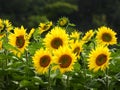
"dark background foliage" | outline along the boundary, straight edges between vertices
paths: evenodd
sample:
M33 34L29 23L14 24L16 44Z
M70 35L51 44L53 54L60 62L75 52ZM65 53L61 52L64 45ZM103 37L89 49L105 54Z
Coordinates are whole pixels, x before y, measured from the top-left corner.
M117 32L118 33L117 36L120 36L120 31L119 33L120 25L120 0L9 0L11 1L5 0L0 0L0 18L4 19L8 19L14 24L12 25L18 26L23 25L27 28L38 27L39 23L48 19L54 22L56 22L60 17L65 16L69 18L72 23L76 24L76 26L79 30L83 31L87 31L89 29L96 29L101 26L104 25L105 25L111 28Z

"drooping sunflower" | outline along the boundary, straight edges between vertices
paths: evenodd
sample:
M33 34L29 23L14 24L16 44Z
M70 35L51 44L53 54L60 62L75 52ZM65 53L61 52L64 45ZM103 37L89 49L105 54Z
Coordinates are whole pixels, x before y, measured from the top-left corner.
M65 30L59 27L56 27L52 29L51 32L48 33L44 39L44 44L45 42L46 47L52 50L56 50L61 46L67 45L68 43L68 35Z
M69 19L66 17L61 17L58 21L58 25L61 27L67 26L69 22Z
M99 28L98 29L96 38L98 43L99 44L108 45L112 45L117 43L116 32L115 32L111 29L104 26L103 26Z
M23 26L20 27L22 28L17 28L17 26L14 30L14 33L9 34L8 38L9 40L9 44L10 44L17 49L19 50L12 49L11 51L13 51L13 53L19 57L20 57L21 54L25 52L24 51L27 47L29 43L28 36L26 32L26 28L25 30Z
M76 57L74 53L72 52L71 48L70 48L67 46L62 46L64 47L60 47L57 51L56 49L56 52L54 52L55 57L54 60L56 60L56 64L58 64L54 67L52 68L56 69L59 69L61 73L66 73L64 72L72 71L74 69L73 66L76 61Z
M41 34L46 31L50 29L53 24L51 23L53 22L47 22L45 23L40 23L39 26L38 30L39 28L39 33Z
M82 41L86 43L87 42L91 39L94 34L93 30L88 30L90 31L87 31L82 39Z
M75 53L77 58L80 58L80 52L83 50L82 45L83 47L83 42L78 40L74 41L73 40L70 44L71 48L73 53Z
M51 63L52 65L53 60L53 56L52 56L50 51L46 49L41 48L40 50L39 48L39 50L35 52L34 56L32 57L34 66L37 73L42 74L43 74L47 73L50 66Z
M94 49L90 52L88 61L88 65L89 69L94 71L95 72L99 70L100 69L103 71L107 68L109 67L109 60L111 59L110 55L111 53L108 48L108 47L101 46L97 46L95 50Z

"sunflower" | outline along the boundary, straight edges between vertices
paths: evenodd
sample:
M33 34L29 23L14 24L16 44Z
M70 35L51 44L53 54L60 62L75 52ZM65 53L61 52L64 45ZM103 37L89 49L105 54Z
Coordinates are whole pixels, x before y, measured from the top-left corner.
M84 38L83 36L82 41L86 43L87 42L91 39L94 34L93 30L89 30L89 31L85 33Z
M13 28L13 27L10 21L8 20L3 20L3 22L5 26L5 28L8 32L12 30Z
M39 29L38 27L39 30L40 35L41 34L46 31L50 29L52 25L52 22L48 22L44 23L40 23L39 25Z
M1 18L0 21L0 32L4 27L3 22Z
M72 39L76 39L75 40L77 39L77 41L80 37L81 32L75 31L73 31L70 35L71 40Z
M48 67L49 69L50 64L52 64L53 60L52 58L54 57L50 54L52 53L48 51L50 50L45 49L45 50L43 48L39 49L39 50L35 52L34 56L32 57L34 66L36 71L38 72L36 73L43 74L48 72Z
M44 39L44 44L45 42L46 47L50 48L52 50L56 50L61 46L67 45L68 43L68 35L65 30L59 27L56 27L52 29L51 32L48 33Z
M111 60L110 55L111 53L107 47L99 46L98 45L94 51L94 49L90 52L88 61L88 65L89 69L94 71L95 72L99 70L100 68L103 72L107 67L108 69L109 63L110 58Z
M3 21L4 20L0 19L0 37L1 39L4 35L4 29L3 31L4 27Z
M83 42L81 41L76 40L74 43L74 41L70 43L71 48L73 53L75 53L77 58L80 58L80 53L83 49L82 48Z
M115 35L116 35L116 32L115 32L111 29L104 26L103 26L99 28L98 29L96 38L98 43L105 45L110 45L117 44L117 39Z
M9 44L16 48L17 49L19 50L12 49L12 50L14 53L15 55L16 53L19 58L22 52L23 54L24 52L24 51L28 45L29 42L27 33L26 32L26 31L22 25L21 28L16 28L14 29L14 33L12 33L8 36L9 42Z
M66 73L64 72L72 71L73 70L73 66L76 61L76 57L74 53L72 51L68 46L63 46L65 47L60 47L59 49L54 52L55 58L54 59L56 60L56 64L58 64L54 67L52 68L54 69L59 69L61 73Z
M62 27L67 26L69 22L69 19L66 17L61 17L58 21L58 25Z

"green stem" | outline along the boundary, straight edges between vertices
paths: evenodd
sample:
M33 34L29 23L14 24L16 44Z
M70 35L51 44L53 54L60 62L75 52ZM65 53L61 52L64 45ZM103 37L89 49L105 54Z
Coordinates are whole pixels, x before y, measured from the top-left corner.
M81 58L83 61L83 68L84 74L83 72L84 76L84 90L86 90L85 85L86 87L86 80L87 78L86 73L87 75L86 66L86 61L84 59L83 55L81 53Z
M69 75L67 75L66 84L66 90L69 90Z
M51 67L50 65L48 72L48 89L46 90L51 90L51 81L50 77L51 71Z
M109 79L108 74L108 70L107 68L105 73L106 81L106 90L109 90Z

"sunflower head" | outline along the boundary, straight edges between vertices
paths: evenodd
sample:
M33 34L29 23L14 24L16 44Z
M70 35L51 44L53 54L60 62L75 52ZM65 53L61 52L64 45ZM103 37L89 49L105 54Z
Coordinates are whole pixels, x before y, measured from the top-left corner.
M10 21L8 20L4 20L3 22L6 30L9 32L10 31L14 28L13 27Z
M27 35L26 31L22 25L21 28L16 28L14 29L14 33L11 33L9 34L8 39L9 39L9 44L11 44L14 47L18 49L18 51L15 50L12 50L14 52L14 54L17 54L20 57L21 53L23 53L26 48L28 46L28 43L29 43L28 38L27 38L29 36ZM19 51L19 52L18 52Z
M76 42L71 42L70 45L73 53L77 55L76 56L78 59L80 56L80 52L83 50L82 45L83 47L83 42L78 40L74 41Z
M0 19L0 31L3 30L4 27L2 19Z
M0 38L2 38L3 37L5 32L4 27L3 21L4 20L0 19Z
M89 69L94 71L95 72L99 70L100 69L104 71L107 67L108 68L109 65L110 55L111 54L108 48L108 47L101 46L97 46L95 50L94 49L90 52L88 61L88 65Z
M51 28L52 24L52 22L47 22L45 23L40 23L39 26L39 30L40 34L41 34L46 31L47 31Z
M63 46L68 44L68 35L65 30L59 27L56 27L52 29L51 32L48 33L44 39L45 44L47 48L49 48L53 50L57 50L60 46ZM59 33L58 34L58 32L59 32Z
M103 26L99 28L98 29L96 38L98 43L105 45L112 45L117 43L116 33L111 29L104 26Z
M81 32L75 31L73 31L70 35L70 39L78 40L80 38Z
M36 70L37 73L42 74L47 73L49 68L50 64L52 64L53 60L53 58L50 51L46 49L41 48L40 50L39 48L39 50L35 52L34 56L32 57L34 66Z
M67 26L69 22L69 19L67 17L63 17L58 20L58 25L62 27Z
M93 30L89 30L89 31L85 33L84 38L83 36L82 41L86 43L87 42L91 39L94 34Z
M56 67L55 65L54 69L59 69L61 73L66 73L64 72L72 71L73 70L73 66L76 61L76 57L74 53L72 51L68 46L63 46L65 47L61 47L56 51L54 52L56 63Z

